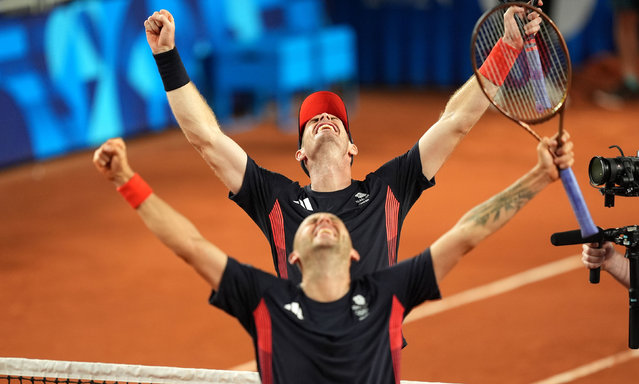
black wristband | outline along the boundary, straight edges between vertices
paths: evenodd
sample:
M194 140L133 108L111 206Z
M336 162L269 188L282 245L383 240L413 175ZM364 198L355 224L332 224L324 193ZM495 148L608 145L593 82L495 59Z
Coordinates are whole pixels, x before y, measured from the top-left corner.
M176 47L171 50L161 53L152 55L154 58L163 82L165 91L168 92L174 90L183 86L190 82L190 79L182 62Z

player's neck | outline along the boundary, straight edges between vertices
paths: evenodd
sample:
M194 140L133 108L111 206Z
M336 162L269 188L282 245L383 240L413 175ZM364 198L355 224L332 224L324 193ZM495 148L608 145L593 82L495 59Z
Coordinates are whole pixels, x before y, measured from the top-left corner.
M315 301L320 302L333 302L345 296L348 292L350 288L350 271L347 269L338 273L328 273L320 274L308 277L304 276L300 285L306 296Z
M338 191L346 188L351 185L352 178L350 162L345 162L343 158L337 161L331 161L315 162L308 168L311 181L311 190L318 192L329 192Z

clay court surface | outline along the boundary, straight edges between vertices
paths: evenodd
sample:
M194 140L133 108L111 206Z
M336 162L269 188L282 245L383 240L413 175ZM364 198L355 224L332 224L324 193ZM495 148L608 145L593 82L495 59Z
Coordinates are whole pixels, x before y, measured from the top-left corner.
M248 367L254 356L250 339L234 319L207 304L209 290L204 281L156 240L115 190L93 169L90 150L59 159L0 171L0 356L221 369ZM533 383L566 372L571 383L636 383L639 377L639 356L628 349L628 292L604 273L600 285L590 285L580 259L581 246L553 247L549 241L551 233L579 228L560 183L553 184L533 200L511 223L471 252L441 284L444 301L422 305L403 327L409 344L403 355L402 378L408 380L478 383ZM536 162L535 141L496 111L487 112L437 175L437 186L425 192L404 223L399 259L411 257L449 229L466 211L516 180ZM176 128L166 132L128 140L130 164L154 187L155 192L191 219L207 238L235 257L273 273L266 239L248 217L227 198L227 191ZM639 198L617 198L615 208L605 208L602 195L588 184L587 165L593 155L617 156L608 146L618 144L631 156L639 149L639 104L612 111L595 107L586 97L602 75L594 71L578 74L565 120L577 146L574 169L596 224L604 228L639 224ZM441 112L451 92L362 89L357 108L351 107L353 137L361 152L354 162L354 177L360 178L392 157L410 148ZM229 133L260 165L298 180L307 180L293 157L298 137L266 122L252 130ZM548 136L556 131L556 120L539 127ZM593 372L575 370L583 366Z

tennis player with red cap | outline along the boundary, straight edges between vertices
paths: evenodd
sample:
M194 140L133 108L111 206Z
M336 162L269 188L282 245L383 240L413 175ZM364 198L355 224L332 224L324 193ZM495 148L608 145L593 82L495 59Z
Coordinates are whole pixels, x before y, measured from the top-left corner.
M147 40L155 58L173 112L186 137L230 191L230 198L243 208L260 228L269 241L277 275L299 284L301 277L300 271L286 261L292 251L294 234L301 222L315 212L332 212L343 221L351 235L354 247L361 256L361 260L352 266L353 278L396 264L402 225L408 212L423 191L435 184L434 176L454 149L488 108L489 102L473 76L452 96L440 117L407 152L389 161L360 180L352 180L351 164L358 150L352 139L346 107L338 95L324 91L311 94L302 103L299 115L299 147L295 155L310 178L310 184L303 186L280 174L269 171L257 165L236 142L223 133L212 111L188 77L175 46L175 26L173 18L168 11L162 10L150 16L145 22ZM503 40L511 46L524 46L514 19L505 21L506 31Z

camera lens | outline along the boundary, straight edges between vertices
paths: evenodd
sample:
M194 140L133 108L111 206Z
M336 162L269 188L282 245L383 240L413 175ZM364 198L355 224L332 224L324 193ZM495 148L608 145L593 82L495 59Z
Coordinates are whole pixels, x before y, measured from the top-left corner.
M598 156L592 158L589 164L589 175L591 183L597 185L601 185L605 184L608 180L610 176L610 166L606 159Z

